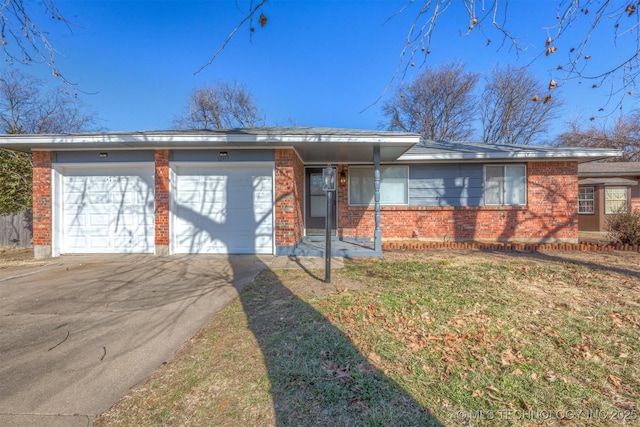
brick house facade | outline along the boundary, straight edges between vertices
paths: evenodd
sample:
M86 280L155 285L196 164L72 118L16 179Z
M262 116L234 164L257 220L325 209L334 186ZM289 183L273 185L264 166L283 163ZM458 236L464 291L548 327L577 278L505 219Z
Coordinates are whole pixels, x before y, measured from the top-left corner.
M578 238L578 163L617 154L604 150L593 150L496 146L419 142L419 136L396 133L308 128L271 128L231 133L223 131L168 134L102 134L53 138L45 136L6 137L0 147L33 151L33 237L36 257L88 252L144 252L165 255L188 252L251 253L293 254L296 246L308 236L306 224L311 214L309 172L332 164L340 178L336 193L336 239L373 240L376 234L376 215L378 211L381 240L559 242L576 243ZM486 197L489 189L502 198L496 202ZM237 230L230 230L231 224L249 224ZM373 163L375 152L380 157L380 167ZM375 168L380 168L380 178L375 185ZM381 201L377 207L373 200L374 193ZM91 236L95 246L86 243ZM118 230L108 223L116 221ZM75 198L81 201L70 207Z

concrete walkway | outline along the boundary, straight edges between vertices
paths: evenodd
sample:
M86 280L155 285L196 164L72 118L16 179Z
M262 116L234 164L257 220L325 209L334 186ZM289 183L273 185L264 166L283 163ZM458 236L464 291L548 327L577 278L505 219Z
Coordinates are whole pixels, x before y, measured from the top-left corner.
M135 386L146 380L158 367L167 361L219 310L227 304L262 270L268 268L294 268L317 269L324 268L324 260L320 258L237 256L211 256L207 255L159 257L145 255L73 256L57 258L52 265L0 270L0 426L89 426L96 415L106 410ZM342 260L335 259L332 268L340 268Z

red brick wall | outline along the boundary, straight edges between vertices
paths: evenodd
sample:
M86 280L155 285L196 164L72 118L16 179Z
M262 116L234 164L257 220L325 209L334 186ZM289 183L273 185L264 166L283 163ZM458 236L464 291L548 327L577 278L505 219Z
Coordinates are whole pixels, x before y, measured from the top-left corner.
M156 150L155 153L155 239L155 245L160 246L169 246L169 234L169 150Z
M408 207L382 206L381 211L381 227L383 239L388 240L396 239L419 238L430 240L461 240L542 241L551 240L572 241L578 238L577 192L578 188L577 162L538 162L527 164L527 205L522 207L500 206L502 207ZM339 233L341 237L352 238L372 238L374 231L374 207L349 207L347 185L339 187ZM347 166L342 166L340 170L348 173Z
M275 154L275 235L276 246L292 246L296 244L302 239L304 230L303 206L304 186L304 166L294 149L276 149Z
M33 242L34 246L51 246L52 242L52 207L51 178L52 152L34 152L32 157L33 165L33 191L32 195L33 207Z

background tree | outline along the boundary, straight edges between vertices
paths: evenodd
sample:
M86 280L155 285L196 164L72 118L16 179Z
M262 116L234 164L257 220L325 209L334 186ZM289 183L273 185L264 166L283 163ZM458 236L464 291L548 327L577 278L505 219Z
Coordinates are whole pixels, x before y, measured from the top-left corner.
M95 124L96 119L95 114L91 112L77 96L72 96L63 88L46 89L44 81L11 68L0 75L0 130L5 133L14 134L72 133L88 129Z
M22 74L18 69L11 69L0 74L0 132L8 134L73 133L90 129L95 123L96 117L80 100L61 89L46 90L42 81L28 75ZM31 208L31 155L0 148L0 210L0 214L15 214Z
M439 67L426 69L412 81L407 84L401 84L389 100L385 101L382 108L383 113L388 122L387 129L419 133L425 138L437 140L455 140L468 139L473 133L473 121L475 113L475 99L474 90L479 78L479 74L467 72L464 65L459 63L450 63Z
M527 144L533 141L548 131L550 122L556 117L556 113L561 104L557 97L552 97L548 90L525 68L517 68L510 66L504 67L495 67L491 75L486 81L479 108L482 125L482 139L484 143L517 144Z
M264 121L256 105L255 98L244 84L219 82L212 86L206 85L195 89L189 97L187 104L183 110L174 120L174 127L178 129L209 129L254 127L262 125Z
M558 139L561 146L589 147L594 148L611 148L623 151L623 156L612 161L629 161L636 162L640 161L640 110L634 110L632 113L618 117L611 126L604 125L599 127L593 126L589 127L585 127L576 122L570 123L570 130L559 135Z

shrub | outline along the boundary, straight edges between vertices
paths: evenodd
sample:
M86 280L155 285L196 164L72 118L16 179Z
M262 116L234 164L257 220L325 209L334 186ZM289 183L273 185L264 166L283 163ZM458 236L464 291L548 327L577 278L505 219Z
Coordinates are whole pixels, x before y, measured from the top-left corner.
M616 242L633 245L640 244L640 210L634 209L633 211L621 212L607 217L606 225L610 238Z

